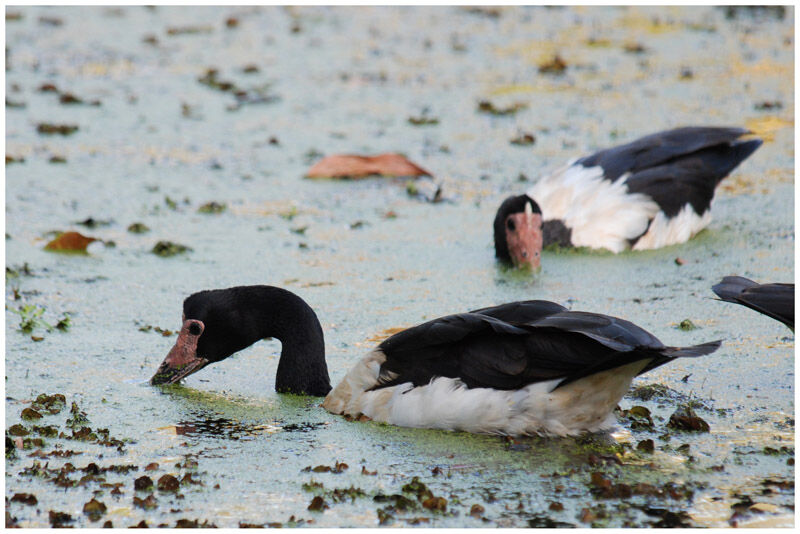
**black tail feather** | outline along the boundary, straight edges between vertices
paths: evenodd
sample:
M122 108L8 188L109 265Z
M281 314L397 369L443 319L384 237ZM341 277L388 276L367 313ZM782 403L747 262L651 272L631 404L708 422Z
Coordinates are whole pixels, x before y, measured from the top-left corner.
M697 357L710 354L716 351L722 345L722 339L688 347L668 347L663 350L663 355L671 358L688 357Z
M722 339L697 345L686 347L667 347L661 350L661 354L650 362L638 375L641 375L678 358L685 357L697 357L707 355L716 351L722 345Z
M719 296L721 300L742 305L748 307L783 323L794 331L794 309L795 305L794 292L794 284L775 283L761 284L740 276L727 276L719 283L712 286L712 290Z

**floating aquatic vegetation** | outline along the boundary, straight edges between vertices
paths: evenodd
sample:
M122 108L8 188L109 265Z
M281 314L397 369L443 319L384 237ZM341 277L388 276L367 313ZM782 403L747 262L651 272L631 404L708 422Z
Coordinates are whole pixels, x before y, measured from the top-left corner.
M504 116L513 115L522 110L528 107L525 103L518 102L502 108L496 106L491 101L485 100L481 100L478 104L478 112L486 113L497 116Z
M321 496L315 496L312 500L310 504L308 505L307 509L311 511L321 511L330 507L328 505Z
M514 145L521 146L530 146L534 145L536 141L536 136L530 133L519 132L517 136L511 139L510 143ZM526 181L527 177L525 180L518 180L521 181Z
M107 508L105 504L93 498L89 501L83 506L83 513L89 517L90 521L94 522L99 520L106 512Z
M150 228L143 223L139 222L136 222L131 224L127 227L127 231L131 233L140 234L145 233L150 231Z
M348 469L348 464L341 462L336 461L333 467L325 465L320 465L313 467L308 466L301 471L306 472L313 472L318 473L325 472L329 472L337 474L341 473Z
M180 483L177 478L170 474L166 474L158 479L157 486L158 490L162 492L175 492L180 488Z
M44 123L39 123L37 126L37 132L42 135L57 135L68 136L73 134L78 131L79 127L77 125Z
M709 432L710 428L708 423L697 415L689 405L684 405L677 408L675 412L671 415L667 426L672 429L685 431L704 432Z
M407 119L408 123L414 126L427 126L438 125L440 121L438 118L430 116L424 111L421 115L417 116L412 116Z
M169 241L159 241L153 246L152 253L161 257L170 257L192 251L191 247Z
M24 408L21 413L21 418L24 420L29 421L41 419L43 417L41 413L31 408Z
M202 213L211 214L218 214L224 212L227 208L226 204L222 203L219 203L215 201L212 201L202 205L198 208L198 212Z
M538 68L539 73L548 74L555 74L559 75L564 73L567 68L567 63L560 55L556 54L550 59L540 64Z
M152 493L143 499L135 496L133 498L133 505L136 507L141 508L145 510L151 510L157 508L158 504L157 500Z

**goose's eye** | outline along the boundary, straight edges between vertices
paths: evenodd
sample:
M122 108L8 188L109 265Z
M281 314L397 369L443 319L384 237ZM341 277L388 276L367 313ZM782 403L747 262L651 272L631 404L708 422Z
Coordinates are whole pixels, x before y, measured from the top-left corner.
M513 219L509 218L506 223L508 230L513 231L511 232L515 231L516 227L515 222Z
M196 336L200 334L201 333L201 329L199 324L197 323L192 323L189 328L189 333L192 335Z

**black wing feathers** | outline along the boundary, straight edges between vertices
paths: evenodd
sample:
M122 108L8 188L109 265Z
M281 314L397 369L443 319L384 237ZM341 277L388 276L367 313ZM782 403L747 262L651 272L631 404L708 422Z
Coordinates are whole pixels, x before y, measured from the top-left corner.
M549 326L561 330L580 333L613 349L620 351L631 350L636 347L661 348L665 346L653 335L632 323L628 321L614 317L586 312L567 312L550 316L537 322L537 326Z
M533 383L561 378L560 387L580 378L642 360L651 360L647 370L678 357L699 355L716 349L688 350L667 348L654 336L630 322L604 315L569 311L557 304L545 301L527 301L513 303L433 320L390 337L379 346L386 356L377 388L410 382L415 386L427 385L435 377L458 378L469 387L480 387L506 390L517 389Z
M576 162L584 167L601 166L604 171L604 178L613 181L627 173L631 174L625 181L630 193L641 193L650 196L668 217L676 216L687 203L691 204L695 212L701 215L708 210L717 184L762 144L760 138L743 141L737 140L749 131L739 128L685 127L653 134L624 145L600 151Z
M569 311L564 307L554 302L539 300L532 300L530 301L520 301L474 310L470 313L480 314L493 317L507 322L522 323L530 323L534 321L562 311Z
M727 276L718 284L714 285L712 289L722 300L743 305L784 323L790 328L794 330L794 284L773 283L769 284L759 284L751 280L738 276Z
M709 209L717 184L762 144L761 140L755 139L733 144L725 144L707 148L684 156L664 164L632 172L625 182L630 193L642 193L651 197L668 217L676 216L687 203L691 204L695 212L701 215Z
M580 159L576 162L585 167L602 166L606 179L614 180L626 173L632 173L658 166L709 147L729 145L749 131L740 128L694 127L686 127L660 132L643 137L627 144L599 151L589 156Z

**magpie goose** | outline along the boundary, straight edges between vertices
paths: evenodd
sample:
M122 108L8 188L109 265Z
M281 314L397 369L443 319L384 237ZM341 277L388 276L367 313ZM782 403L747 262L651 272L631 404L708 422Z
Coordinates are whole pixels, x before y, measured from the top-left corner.
M332 413L371 419L395 425L511 435L574 435L605 430L614 425L613 409L629 388L633 378L677 358L711 354L721 345L719 341L684 348L664 346L656 337L626 320L594 313L571 311L556 303L539 300L515 302L435 319L390 336L358 362L332 391L325 359L322 329L314 311L303 299L284 289L268 286L243 286L196 293L184 300L183 324L177 342L150 381L154 385L171 384L266 337L275 337L283 343L275 384L277 392L325 396L322 406Z
M627 144L607 149L570 162L541 179L525 194L507 198L498 209L494 222L495 255L499 260L539 268L541 248L551 245L605 249L617 253L627 249L641 250L652 249L685 242L706 227L711 221L710 209L716 186L763 143L760 139L741 139L749 131L739 128L707 127L685 127L652 134Z

